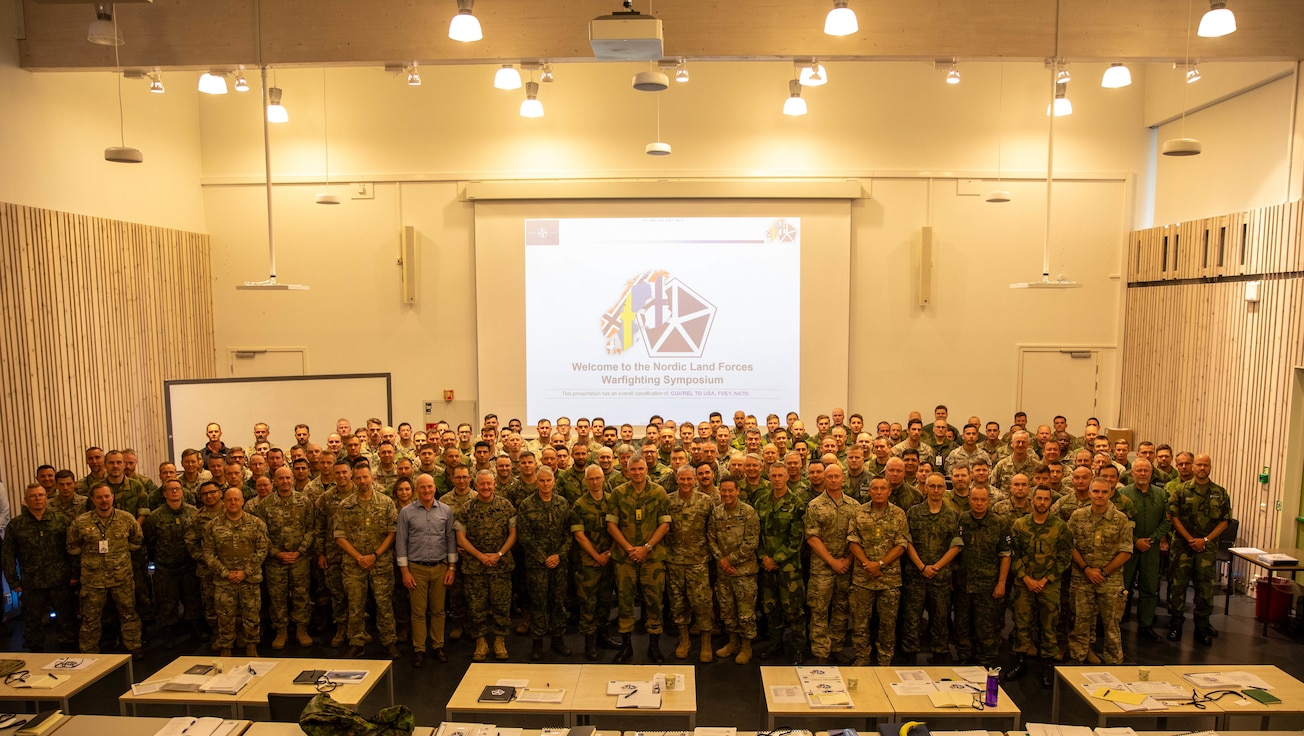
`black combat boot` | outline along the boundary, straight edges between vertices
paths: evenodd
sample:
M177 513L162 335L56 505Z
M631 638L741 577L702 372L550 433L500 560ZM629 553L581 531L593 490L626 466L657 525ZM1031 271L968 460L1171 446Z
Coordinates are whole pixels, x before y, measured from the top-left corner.
M626 664L631 662L633 657L632 638L632 633L622 633L620 647L613 661L619 664Z
M660 634L649 634L649 641L647 653L650 662L657 664L661 664L666 661L659 645Z
M1022 677L1027 672L1027 666L1026 655L1022 654L1016 654L1015 664L1008 670L1002 674L1002 679L1006 681L1013 681Z
M597 661L599 656L597 649L597 634L585 634L584 658L590 661Z

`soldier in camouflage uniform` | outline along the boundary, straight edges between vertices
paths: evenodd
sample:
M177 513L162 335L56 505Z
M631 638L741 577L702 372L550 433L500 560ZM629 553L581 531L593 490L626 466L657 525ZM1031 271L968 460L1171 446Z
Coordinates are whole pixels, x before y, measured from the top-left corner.
M810 638L812 653L819 664L826 664L832 656L845 664L842 653L848 619L853 560L848 541L848 531L861 504L841 493L842 479L841 469L834 464L825 469L823 491L808 504L804 517L806 543L812 549L807 595L810 623Z
M1131 500L1136 511L1133 520L1134 551L1124 567L1124 590L1130 595L1135 582L1138 600L1138 636L1156 642L1161 638L1154 630L1160 578L1160 540L1168 537L1173 528L1168 515L1169 500L1166 491L1152 482L1153 465L1147 458L1139 458L1132 464L1132 483L1115 493ZM1123 607L1130 606L1130 598Z
M762 610L767 623L770 644L758 653L761 659L771 659L781 654L784 647L784 629L790 630L793 641L793 665L801 665L804 660L806 645L805 583L802 574L802 556L804 529L805 498L800 493L789 490L788 468L786 464L775 464L770 467L771 492L755 500L760 524L760 535L757 553L760 563L759 580Z
M576 587L579 592L579 631L585 638L585 658L592 662L598 660L598 633L606 624L615 599L614 565L611 561L612 551L612 540L606 525L610 497L603 490L605 479L601 469L595 466L587 466L584 470L585 493L577 498L571 507L570 529L581 552L575 572Z
M849 549L855 559L850 597L856 665L870 666L873 649L869 625L874 615L878 616L877 661L878 666L889 666L895 652L896 625L901 595L902 575L900 559L911 542L910 533L905 511L887 501L890 491L887 479L874 479L869 486L870 502L859 507L848 532Z
M266 526L262 520L243 511L244 500L239 488L228 488L223 498L224 514L207 525L203 533L203 553L206 564L214 575L214 594L218 620L217 641L221 656L231 656L231 650L235 643L237 621L241 623L247 656L258 657L256 643L261 639L261 587L263 562L267 555L269 545Z
M1180 641L1185 611L1185 599L1188 583L1194 582L1195 592L1194 602L1195 640L1208 647L1217 633L1211 626L1210 619L1213 609L1212 590L1218 538L1226 529L1231 517L1230 497L1226 489L1210 481L1211 459L1206 453L1193 456L1192 466L1195 476L1169 492L1169 509L1174 535L1170 561L1170 581L1168 590L1170 619L1168 640Z
M464 578L469 611L469 632L477 641L472 661L485 661L488 653L486 633L493 631L495 659L505 660L509 657L504 640L510 625L513 558L509 553L517 540L515 507L506 499L496 494L495 473L480 471L475 478L476 498L456 513L455 529L459 548L467 554L460 555L461 572Z
M1026 656L1039 654L1042 660L1041 679L1044 688L1053 685L1053 663L1059 652L1057 636L1061 603L1060 585L1071 558L1072 540L1067 525L1061 518L1050 513L1052 504L1050 489L1042 487L1033 492L1032 513L1018 518L1011 525L1012 551L1012 570L1014 579L1013 604L1015 630L1013 648L1016 655L1016 664L1005 673L1005 679L1014 680L1026 673ZM1038 646L1033 644L1033 626L1041 632Z
M447 602L448 640L459 640L464 632L467 615L467 602L463 575L455 575L452 584L447 586L448 604ZM451 508L455 516L465 510L468 504L477 497L470 487L472 474L470 468L463 465L454 467L449 474L452 490L440 496L439 501Z
M662 486L647 481L647 464L640 456L632 458L625 470L629 481L617 487L613 492L607 518L607 529L613 540L613 556L616 566L621 647L615 658L616 663L629 663L633 658L632 639L635 603L641 591L645 626L649 636L648 657L654 664L665 662L658 643L662 630L662 607L665 589L665 547L660 543L669 531L671 520L668 496Z
M995 487L1008 492L1013 478L1016 474L1022 474L1030 478L1040 463L1038 456L1029 447L1029 434L1025 431L1015 431L1010 442L1011 454L997 462L992 473L992 482Z
M1009 494L1007 498L992 505L990 512L1008 517L1010 522L1022 516L1032 512L1032 504L1029 496L1031 489L1029 477L1022 473L1017 473L1010 479L1008 488Z
M890 458L887 462L884 475L889 484L889 502L905 511L923 501L923 496L908 483L914 480L908 477L906 462L900 458Z
M76 480L71 470L61 470L56 473L55 480L55 495L47 497L47 508L62 515L70 522L85 511L87 501L86 497L75 492Z
M719 567L716 588L722 622L730 638L727 644L715 652L716 656L727 657L736 654L735 663L741 665L750 663L752 652L751 644L757 633L756 612L758 562L756 557L760 531L759 518L753 507L739 500L738 480L726 475L719 484L722 503L712 511L708 531L708 540L712 556Z
M343 550L334 540L334 518L341 502L354 494L354 485L352 479L352 466L346 460L338 460L333 467L335 486L325 491L318 499L315 516L317 527L316 541L317 565L323 572L333 621L336 629L330 645L337 648L348 640L348 603L343 581Z
M192 630L198 631L201 611L199 579L190 567L193 560L187 548L185 538L198 513L196 507L183 502L183 490L179 481L174 479L164 482L162 490L162 504L153 510L142 525L144 544L154 565L153 575L155 612L156 621L164 628L164 646L171 648L179 619L178 608Z
M203 482L211 479L203 467L202 453L192 448L188 448L182 451L181 463L182 469L177 478L182 485L183 493L183 501L198 506L199 502L199 489Z
M393 605L394 568L393 546L396 533L397 509L392 499L378 491L373 484L370 466L360 463L353 470L355 493L341 502L332 524L335 543L343 550L343 581L348 604L348 634L352 649L349 656L359 658L365 655L368 592L375 603L375 616L380 642L391 659L400 659Z
M1074 602L1075 619L1070 639L1069 659L1077 665L1085 659L1099 617L1105 634L1100 660L1105 664L1116 665L1122 662L1122 648L1119 630L1120 608L1124 600L1122 569L1133 549L1133 523L1111 503L1111 481L1096 476L1090 483L1091 505L1074 511L1068 523L1074 544L1072 559L1074 567L1083 574L1073 576L1071 583Z
M202 504L193 520L188 526L185 533L185 542L187 551L196 562L196 576L199 580L201 600L208 629L203 638L207 641L211 638L213 651L218 648L215 635L217 623L214 593L214 575L205 562L202 549L203 533L208 524L223 514L222 490L216 482L207 481L200 486L199 497Z
M986 667L994 666L997 658L1001 624L998 618L1006 592L1011 550L1008 519L989 512L990 497L987 488L980 487L970 490L970 511L961 516L961 536L964 547L953 603L958 659L965 663L975 662Z
M383 440L377 451L377 461L373 473L373 483L376 489L388 497L393 498L393 487L399 476L396 462L396 448L394 444Z
M909 564L904 565L904 611L901 648L911 658L920 651L924 613L927 609L934 665L949 657L948 631L951 611L952 563L963 547L960 531L960 511L945 502L946 486L945 478L936 473L929 476L925 484L926 500L905 512L911 541L906 551ZM967 467L955 466L966 474Z
M566 604L568 557L572 541L570 530L570 507L566 500L554 492L555 476L551 468L543 467L537 471L537 492L522 499L517 511L517 527L524 555L525 576L531 612L530 633L532 640L531 660L538 661L543 659L543 641L545 636L551 636L551 651L566 658L572 653L563 640L567 621Z
M67 552L67 531L70 521L64 515L49 509L45 490L39 483L27 486L25 495L26 507L5 527L3 546L3 571L11 590L22 594L22 606L24 617L24 647L33 652L44 651L50 612L54 612L59 632L59 646L61 650L70 650L75 644L77 627L72 588L76 581Z
M865 470L865 452L863 448L856 446L852 446L847 449L846 456L846 463L847 467L844 479L844 492L862 504L868 501L868 485L874 476Z
M943 500L946 505L953 508L961 515L969 513L970 468L962 465L955 465L951 473L951 482L952 488L944 493ZM978 459L975 463L986 462Z
M666 550L666 574L672 620L677 626L679 638L674 654L678 659L686 659L691 648L690 626L696 618L696 625L691 630L701 636L700 662L712 662L711 635L713 614L709 564L708 526L715 506L711 497L697 490L696 472L690 465L682 465L676 475L677 492L669 498L671 525L665 540Z
M944 472L949 477L955 467L960 466L969 467L973 461L981 458L990 464L991 458L988 453L978 446L978 442L980 431L977 425L967 424L962 431L963 444L950 451L945 457L944 466Z
M307 630L311 604L309 589L311 553L315 548L316 523L313 505L305 495L294 490L292 472L283 466L274 473L275 492L262 501L254 513L267 524L270 547L264 566L272 627L277 632L271 646L275 650L283 649L288 638L288 627L291 620L296 624L296 638L301 647L312 646L312 639Z
M92 481L89 486L95 510L83 513L72 522L67 531L67 553L80 559L81 609L80 648L83 653L98 653L102 625L101 616L106 603L112 598L119 616L123 643L136 659L143 657L140 619L135 609L134 579L130 554L143 546L143 536L139 524L132 514L113 507L113 492L107 481Z

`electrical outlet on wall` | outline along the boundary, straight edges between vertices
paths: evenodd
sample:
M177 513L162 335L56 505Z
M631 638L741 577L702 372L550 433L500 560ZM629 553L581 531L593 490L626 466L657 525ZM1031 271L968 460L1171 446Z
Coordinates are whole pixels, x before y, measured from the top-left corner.
M351 199L357 200L360 199L374 199L374 185L370 182L359 182L350 184Z

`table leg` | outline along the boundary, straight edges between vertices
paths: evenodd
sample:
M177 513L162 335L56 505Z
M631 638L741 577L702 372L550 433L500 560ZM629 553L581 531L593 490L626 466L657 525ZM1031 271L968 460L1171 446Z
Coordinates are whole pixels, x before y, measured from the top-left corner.
M1020 714L1017 713L1012 716L1012 730L1016 731L1020 729L1021 721Z
M395 704L394 689L394 676L392 664L388 669L388 685L390 705L392 706Z
M128 705L126 701L119 700L120 716L126 717L128 714Z
M1051 723L1059 723L1060 691L1060 677L1057 669L1052 691L1052 702Z
M1265 614L1263 624L1263 636L1267 638L1272 608L1272 599L1274 584L1274 575L1270 567L1268 569L1268 584L1267 589L1264 594L1265 596Z

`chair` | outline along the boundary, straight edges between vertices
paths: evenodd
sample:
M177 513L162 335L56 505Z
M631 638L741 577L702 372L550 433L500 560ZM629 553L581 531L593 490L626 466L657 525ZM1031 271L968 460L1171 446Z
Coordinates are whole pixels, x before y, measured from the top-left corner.
M1231 566L1234 556L1229 552L1230 548L1236 546L1239 529L1239 519L1230 519L1226 528L1217 541L1217 550L1215 562L1215 572L1216 578L1220 578L1225 569L1226 581L1224 585L1225 602L1224 613L1227 614L1233 592L1232 585L1233 581Z
M271 722L298 723L303 711L315 695L309 694L301 694L269 693L267 697Z

